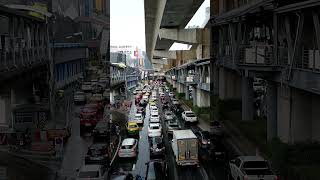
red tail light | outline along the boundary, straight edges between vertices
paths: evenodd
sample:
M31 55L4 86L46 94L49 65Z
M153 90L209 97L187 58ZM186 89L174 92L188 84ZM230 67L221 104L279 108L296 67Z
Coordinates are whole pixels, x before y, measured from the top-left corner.
M243 180L248 180L248 176L246 174L243 178Z
M280 180L279 176L277 176L276 175L275 180Z

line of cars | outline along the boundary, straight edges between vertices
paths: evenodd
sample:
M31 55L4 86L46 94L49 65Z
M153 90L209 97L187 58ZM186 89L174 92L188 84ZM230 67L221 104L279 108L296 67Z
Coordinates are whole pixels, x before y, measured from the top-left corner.
M80 120L80 131L81 135L90 134L93 138L93 143L88 148L85 156L84 163L77 171L78 173L77 178L78 180L91 179L100 180L107 179L108 175L108 168L110 164L111 151L109 146L110 132L109 123L107 119L103 119L105 105L106 105L108 94L105 92L109 92L107 88L108 77L101 75L98 79L94 79L90 81L83 82L80 90L74 93L74 100L75 104L79 104L83 105L80 110L79 118Z
M224 131L225 133L223 124L219 121L212 121L210 124L210 132L206 131L203 131L198 128L193 127L192 130L182 130L173 132L173 138L171 144L175 155L176 163L179 165L192 165L197 164L197 152L203 156L204 152L209 152L209 156L217 162L227 162L227 151L223 143ZM259 156L239 156L234 159L230 160L227 164L227 180L236 180L240 179L247 180L278 180L279 178L272 170L271 166L269 162L263 158ZM191 122L197 122L197 119L195 115L192 111L185 111L181 113L184 123ZM173 103L174 97L173 93L167 91L167 87L165 92L167 92L172 102L173 107L177 102ZM195 147L198 145L198 148ZM176 113L180 113L176 111Z
M123 140L120 148L118 153L118 157L123 160L127 161L127 158L134 159L138 157L139 149L139 133L144 125L148 124L147 131L148 140L149 144L150 158L152 159L145 164L147 168L145 177L150 180L163 179L167 177L164 173L167 171L166 162L162 158L165 154L165 146L163 141L162 132L162 128L160 124L160 120L159 113L157 106L157 102L156 93L149 85L146 85L140 89L138 87L134 94L135 94L136 112L134 113L132 118L129 118L126 126L127 130L127 135L128 137ZM146 108L150 108L149 109L150 116L149 123L144 123L146 114Z

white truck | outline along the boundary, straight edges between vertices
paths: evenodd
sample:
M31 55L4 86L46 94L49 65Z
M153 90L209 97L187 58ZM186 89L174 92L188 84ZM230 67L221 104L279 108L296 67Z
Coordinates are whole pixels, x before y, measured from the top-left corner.
M185 130L177 130L173 131L173 138L171 144L172 150L173 150L176 163L180 166L199 165L198 154L198 142L196 135L189 129Z
M257 156L239 156L229 162L229 167L228 180L278 180L279 178L272 171L268 162L261 157Z

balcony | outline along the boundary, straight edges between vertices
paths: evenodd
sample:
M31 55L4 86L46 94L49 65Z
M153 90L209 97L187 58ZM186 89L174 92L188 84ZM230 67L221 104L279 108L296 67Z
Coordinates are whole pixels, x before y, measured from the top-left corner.
M198 84L199 82L199 78L196 76L187 76L186 79L185 83L188 85Z
M29 48L24 46L26 46L26 42L22 38L16 37L11 37L2 35L0 38L0 72L4 72L13 71L16 69L27 68L29 68L36 65L41 64L48 60L47 47L45 46L33 46ZM38 41L40 42L35 42L38 44L42 44L43 42Z

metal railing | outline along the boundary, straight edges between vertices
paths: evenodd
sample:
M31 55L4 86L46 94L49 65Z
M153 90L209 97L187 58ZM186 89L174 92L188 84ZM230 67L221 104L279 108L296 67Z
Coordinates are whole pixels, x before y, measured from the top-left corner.
M15 68L20 68L25 66L29 66L35 64L40 63L43 61L48 60L48 55L46 51L46 47L31 47L29 48L25 47L25 42L24 42L19 38L13 37L15 38L11 38L7 36L0 36L0 71L4 71L9 70ZM15 43L13 49L11 45L11 43L12 45L14 41Z
M308 70L316 72L320 72L320 51L317 49L312 49L301 47L303 48L297 49L297 52L293 60L294 62L293 66L291 67L299 69ZM289 59L288 48L286 47L279 47L278 54L279 59L279 63L280 65L289 67L290 65L291 59Z
M239 50L239 59L238 63L241 64L246 64L265 65L278 65L278 64L274 59L274 49L273 45L240 45Z

